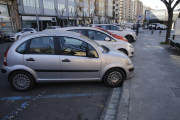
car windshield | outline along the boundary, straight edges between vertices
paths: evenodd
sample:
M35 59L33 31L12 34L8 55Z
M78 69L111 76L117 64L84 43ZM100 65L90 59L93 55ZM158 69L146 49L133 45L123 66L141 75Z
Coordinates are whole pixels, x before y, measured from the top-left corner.
M112 35L110 33L104 30L100 29L101 30L105 32L110 35Z
M106 51L103 47L96 42L83 35L81 35L81 37L89 41L97 46L102 52Z
M53 29L53 27L51 26L49 26L45 29Z
M24 29L18 29L14 32L20 32Z

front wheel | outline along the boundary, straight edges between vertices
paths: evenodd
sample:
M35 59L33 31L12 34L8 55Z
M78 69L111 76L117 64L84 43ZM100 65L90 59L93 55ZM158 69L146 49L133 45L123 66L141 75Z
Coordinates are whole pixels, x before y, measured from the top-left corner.
M112 69L106 72L105 76L104 77L104 82L107 86L111 87L115 87L120 86L122 85L124 80L125 80L125 76L122 70L118 68L113 68L115 69Z
M14 72L10 77L10 82L12 87L18 91L27 91L31 89L34 85L34 79L29 73L22 71L16 71L18 72Z
M129 43L134 42L134 38L132 36L128 35L124 37L128 40Z

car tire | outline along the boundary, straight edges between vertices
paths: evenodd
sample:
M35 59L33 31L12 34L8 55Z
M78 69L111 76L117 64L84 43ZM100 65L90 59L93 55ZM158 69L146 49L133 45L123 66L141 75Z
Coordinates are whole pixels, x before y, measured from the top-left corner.
M134 42L134 38L130 35L128 35L124 37L128 40L129 43Z
M125 76L123 71L121 69L117 68L112 68L114 69L111 69L106 72L104 77L103 80L106 86L111 87L117 87L122 85L124 80L125 80Z
M35 81L34 83L34 79L31 74L28 73L24 71L18 71L16 72L15 72L11 75L9 80L11 84L11 85L15 90L23 92L26 91L30 90L34 85Z

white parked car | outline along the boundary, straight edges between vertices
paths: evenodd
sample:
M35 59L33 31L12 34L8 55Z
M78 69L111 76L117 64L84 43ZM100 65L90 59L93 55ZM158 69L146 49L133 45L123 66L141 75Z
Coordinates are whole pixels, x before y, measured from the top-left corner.
M124 37L129 41L127 42L132 42L136 41L136 33L133 31L123 30L116 25L108 24L91 24L91 27L99 27L103 28L107 30L113 34L118 35Z
M162 24L158 24L156 27L157 30L166 30L167 28L167 26Z
M62 27L56 26L49 26L44 30L55 29L60 28Z
M5 38L6 40L13 41L17 40L20 36L24 34L28 34L38 32L33 28L23 28L21 29L17 29L14 33L6 35Z
M134 52L134 48L133 47L130 43L117 39L106 32L102 31L102 30L90 27L66 27L68 28L55 29L56 32L56 30L71 31L76 32L81 34L95 41L99 44L107 47L115 49L116 51L118 50L124 53L130 57L133 56Z

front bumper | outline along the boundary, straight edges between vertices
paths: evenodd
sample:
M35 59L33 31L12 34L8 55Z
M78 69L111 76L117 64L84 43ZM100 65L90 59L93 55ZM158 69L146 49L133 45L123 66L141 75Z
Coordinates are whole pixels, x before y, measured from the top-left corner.
M128 47L127 52L128 50L128 56L131 57L134 55L134 48Z
M129 65L125 67L126 69L125 68L126 72L126 79L128 79L132 77L133 75L134 67L132 63L131 65Z

